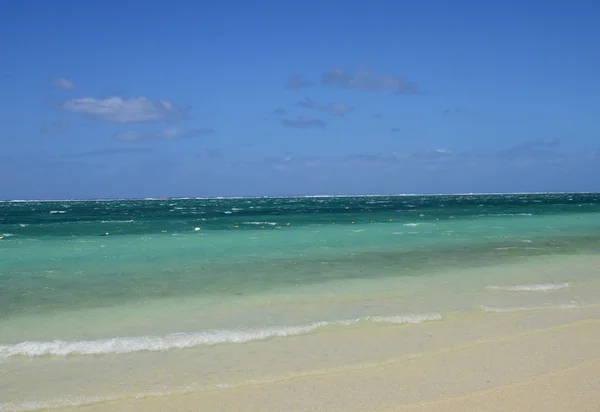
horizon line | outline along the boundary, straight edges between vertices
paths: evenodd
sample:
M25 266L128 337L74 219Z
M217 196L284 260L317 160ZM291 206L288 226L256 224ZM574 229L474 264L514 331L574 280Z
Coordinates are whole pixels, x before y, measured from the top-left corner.
M326 195L276 195L272 196L268 195L258 196L231 196L197 197L142 197L120 198L81 198L59 199L0 199L0 203L51 202L75 202L130 201L153 201L176 200L220 200L243 199L281 199L304 198L337 198L341 197L345 198L372 197L406 197L429 196L433 197L438 196L474 196L497 195L537 195L560 194L564 195L571 194L599 194L600 192L589 191L575 192L570 192L546 191L544 192L491 192L427 193L378 194Z

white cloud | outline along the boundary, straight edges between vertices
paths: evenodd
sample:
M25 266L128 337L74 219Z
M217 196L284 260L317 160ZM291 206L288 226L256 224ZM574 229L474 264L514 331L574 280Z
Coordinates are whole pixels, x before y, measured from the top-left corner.
M88 97L69 100L58 105L58 108L72 112L92 116L105 121L116 123L136 123L162 121L181 119L185 117L185 111L169 100L152 101L144 97L128 99L123 99L120 97L112 97L104 99L98 99Z
M75 84L70 80L65 78L57 78L52 81L52 86L57 89L62 90L72 90L76 88Z
M200 129L184 130L175 127L163 129L162 131L152 133L148 133L137 130L133 130L117 133L114 138L125 141L137 141L160 140L167 141L172 140L176 140L210 134L215 131L212 129Z

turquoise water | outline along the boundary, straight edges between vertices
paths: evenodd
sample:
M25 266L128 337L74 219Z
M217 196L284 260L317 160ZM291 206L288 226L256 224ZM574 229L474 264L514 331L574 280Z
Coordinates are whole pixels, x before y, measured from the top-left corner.
M0 202L0 287L0 317L22 314L114 305L139 300L205 295L240 296L297 284L313 284L336 279L370 279L389 275L389 267L397 268L397 276L412 275L450 265L472 265L485 260L554 253L571 253L598 247L600 222L600 194L546 194L534 195L427 196L296 198L130 200L55 202ZM537 241L535 250L522 240ZM362 264L365 270L353 270Z
M0 411L33 410L51 406L77 405L164 389L165 381L147 378L149 365L169 377L170 392L209 382L232 384L234 370L260 380L264 377L252 359L284 351L293 337L341 330L438 321L462 314L580 307L599 304L598 253L600 249L600 194L517 194L511 195L400 196L288 198L112 200L100 201L0 202L0 385L9 389L0 394ZM228 358L242 360L250 342L265 342L263 347L255 347L247 365L226 363ZM37 377L47 379L43 385L35 385ZM122 376L131 376L131 381L121 382ZM304 361L297 368L309 367Z

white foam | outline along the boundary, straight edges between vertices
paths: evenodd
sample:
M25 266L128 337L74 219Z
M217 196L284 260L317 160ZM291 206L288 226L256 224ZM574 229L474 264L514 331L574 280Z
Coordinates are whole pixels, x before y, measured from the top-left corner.
M408 224L404 224L404 226L413 227L419 226L419 223L406 223Z
M501 195L505 196L516 195L545 195L586 194L597 194L594 192L559 192L476 192L462 193L458 192L454 193L450 192L434 193L401 193L379 194L354 194L320 195L286 196L238 196L196 197L153 198L95 198L87 199L83 198L79 199L10 199L0 200L0 203L44 203L61 201L62 202L110 202L140 200L156 201L173 200L212 200L235 199L287 199L320 198L346 198L377 197L431 197L450 196L454 197L467 196L472 196L483 197L493 195Z
M432 313L428 314L414 314L410 315L390 316L386 317L376 316L370 316L363 319L374 322L378 322L400 324L416 324L425 322L430 321L441 320L442 316L438 313ZM355 321L359 321L362 319L358 319Z
M0 403L0 412L16 412L33 411L49 409L54 409L64 407L78 407L102 402L113 401L123 398L120 396L112 396L104 397L96 396L94 397L69 397L65 399L58 399L46 401L34 401L12 402Z
M551 291L569 288L571 285L570 281L565 283L560 283L538 284L521 285L509 286L488 286L487 289L494 290L509 291L522 292L547 291Z
M250 222L243 222L243 224L256 225L277 225L277 223L275 222L267 222L254 221Z
M568 304L555 305L537 306L532 306L510 307L503 308L483 306L481 308L484 312L503 313L507 313L525 311L551 310L562 310L577 309L582 307L582 305L575 303Z
M101 223L133 223L136 221L132 219L130 220L102 220Z
M493 214L481 214L477 216L484 217L489 217L510 216L533 216L533 214L531 213L519 213L515 214L509 213L499 213L495 214L491 213Z
M65 211L58 211L54 210L49 212L51 214L62 214L67 212Z
M103 402L117 401L126 398L145 399L143 398L167 396L186 393L190 390L197 389L210 389L219 387L224 388L229 385L226 384L195 388L191 387L185 387L179 390L171 391L155 391L130 394L126 393L103 396L68 396L64 398L37 401L35 400L19 402L12 402L0 403L0 412L19 412L55 409L69 407L80 407Z
M317 329L329 326L348 326L362 322L368 322L402 324L413 324L443 319L439 313L430 314L414 314L384 317L380 316L369 316L352 320L315 322L307 325L274 327L252 330L220 330L192 333L178 333L161 336L120 337L90 341L64 341L60 340L40 342L28 341L10 345L0 345L0 358L6 358L16 356L27 356L32 357L48 355L62 356L75 355L88 355L119 354L143 351L160 351L189 348L202 345L233 344L279 337L285 337L309 333Z

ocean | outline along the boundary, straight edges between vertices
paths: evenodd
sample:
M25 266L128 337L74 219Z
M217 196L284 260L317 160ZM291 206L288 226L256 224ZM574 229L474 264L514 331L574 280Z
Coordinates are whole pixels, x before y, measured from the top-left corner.
M123 399L170 396L174 394L219 390L382 363L453 343L425 340L420 324L450 325L455 319L490 319L508 313L524 314L515 330L547 310L578 313L600 305L600 194L545 194L188 199L57 201L0 201L0 411L27 411L106 403Z

